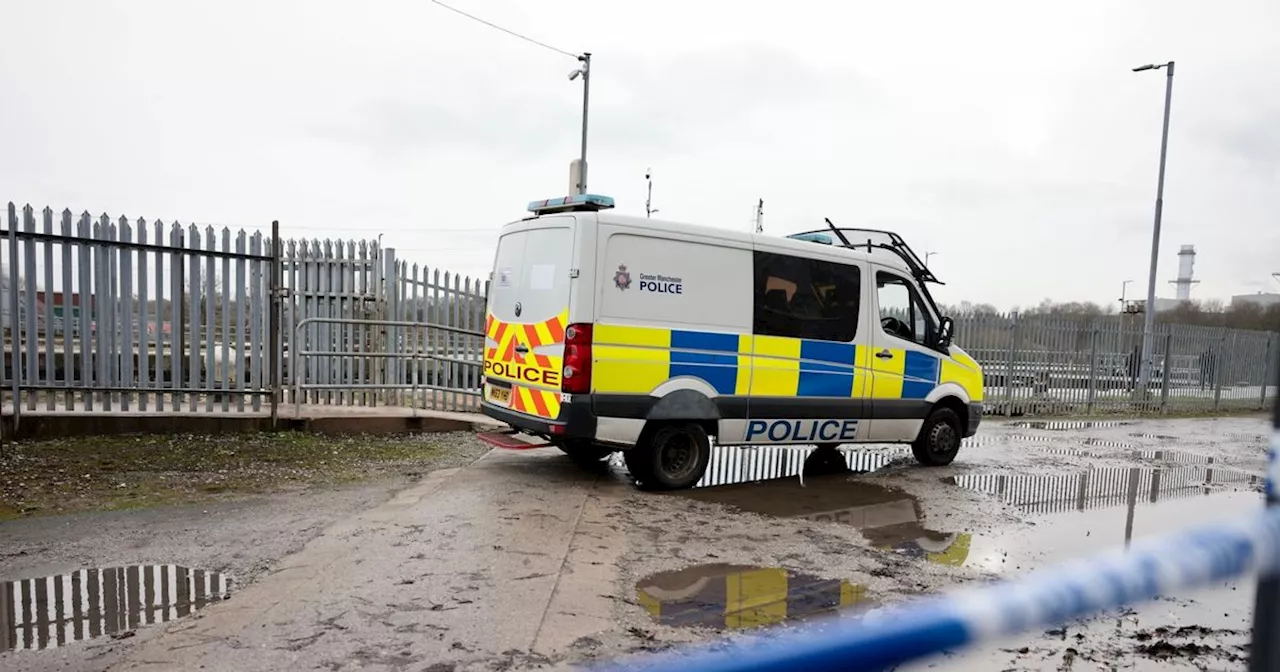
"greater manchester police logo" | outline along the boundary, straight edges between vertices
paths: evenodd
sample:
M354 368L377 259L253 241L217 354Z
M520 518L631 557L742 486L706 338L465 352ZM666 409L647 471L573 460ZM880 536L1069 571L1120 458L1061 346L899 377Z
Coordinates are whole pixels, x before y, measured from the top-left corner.
M631 276L625 264L620 264L617 271L614 276L615 285L618 289L623 290L629 289L632 283Z

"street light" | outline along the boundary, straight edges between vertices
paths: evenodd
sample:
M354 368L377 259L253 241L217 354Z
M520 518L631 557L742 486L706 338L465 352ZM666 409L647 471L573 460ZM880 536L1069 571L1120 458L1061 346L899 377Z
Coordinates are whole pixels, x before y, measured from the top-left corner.
M1123 308L1126 296L1127 285L1135 281L1133 280L1125 280L1122 284L1122 293L1120 299Z
M1139 386L1145 396L1147 392L1150 376L1150 360L1152 356L1155 309L1156 278L1159 248L1159 242L1163 205L1163 196L1169 125L1172 87L1174 71L1174 60L1161 65L1149 64L1133 68L1134 72L1165 69L1167 75L1156 202L1155 207L1148 288L1144 321L1142 351L1139 373Z
M924 263L927 269L929 262L929 258L937 252L930 251L926 251Z
M591 53L585 52L576 58L582 63L581 67L570 72L568 76L570 81L575 81L580 75L583 81L583 104L581 128L581 147L579 161L577 188L579 194L587 193L587 153L588 131L589 90Z

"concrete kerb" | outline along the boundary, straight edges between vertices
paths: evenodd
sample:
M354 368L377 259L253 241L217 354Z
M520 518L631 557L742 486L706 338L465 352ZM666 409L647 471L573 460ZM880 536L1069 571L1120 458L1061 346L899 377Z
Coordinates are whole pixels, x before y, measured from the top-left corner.
M109 435L136 434L224 434L272 431L271 419L268 415L251 413L187 413L24 411L16 427L12 413L0 416L0 429L6 439L24 441ZM463 431L479 431L498 428L500 424L480 414L400 408L366 409L358 413L339 408L310 407L304 410L301 418L281 417L279 429L324 434L362 434L385 435Z

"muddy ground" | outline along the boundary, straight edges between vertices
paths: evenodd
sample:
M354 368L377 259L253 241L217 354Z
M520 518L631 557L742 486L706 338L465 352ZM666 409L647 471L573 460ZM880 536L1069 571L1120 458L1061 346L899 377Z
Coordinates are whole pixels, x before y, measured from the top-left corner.
M246 434L200 435L131 435L84 437L0 445L0 521L39 516L210 503L252 495L291 493L296 494L376 481L405 483L422 476L426 470L466 464L485 452L484 445L461 434L422 434L403 436L348 435L337 436L292 432Z
M1259 507L1268 423L1261 416L1212 420L987 423L950 468L920 469L902 447L876 447L845 451L834 462L803 448L718 449L702 486L682 493L639 493L618 461L584 468L552 449L494 451L467 468L434 472L403 491L377 485L146 511L36 518L0 524L0 575L17 595L6 647L0 665L5 670L87 669L297 669L476 670L561 667L828 616L847 615L962 584L1018 574L1180 527L1246 513ZM900 668L975 670L1245 669L1253 586L1242 582ZM39 602L49 614L69 613L55 628L23 618ZM456 436L461 456L475 450L472 437ZM98 571L138 563L162 567ZM113 611L104 594L114 591L120 606ZM91 605L87 585L102 585Z

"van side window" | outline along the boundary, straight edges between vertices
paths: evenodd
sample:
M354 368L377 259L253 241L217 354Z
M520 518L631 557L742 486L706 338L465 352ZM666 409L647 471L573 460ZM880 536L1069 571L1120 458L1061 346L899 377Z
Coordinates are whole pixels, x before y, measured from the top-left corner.
M880 323L884 333L903 339L924 345L929 344L934 337L935 326L916 291L905 278L891 273L878 272L876 276Z
M860 270L857 266L758 251L754 255L755 273L753 334L843 342L852 342L856 334L861 295Z

